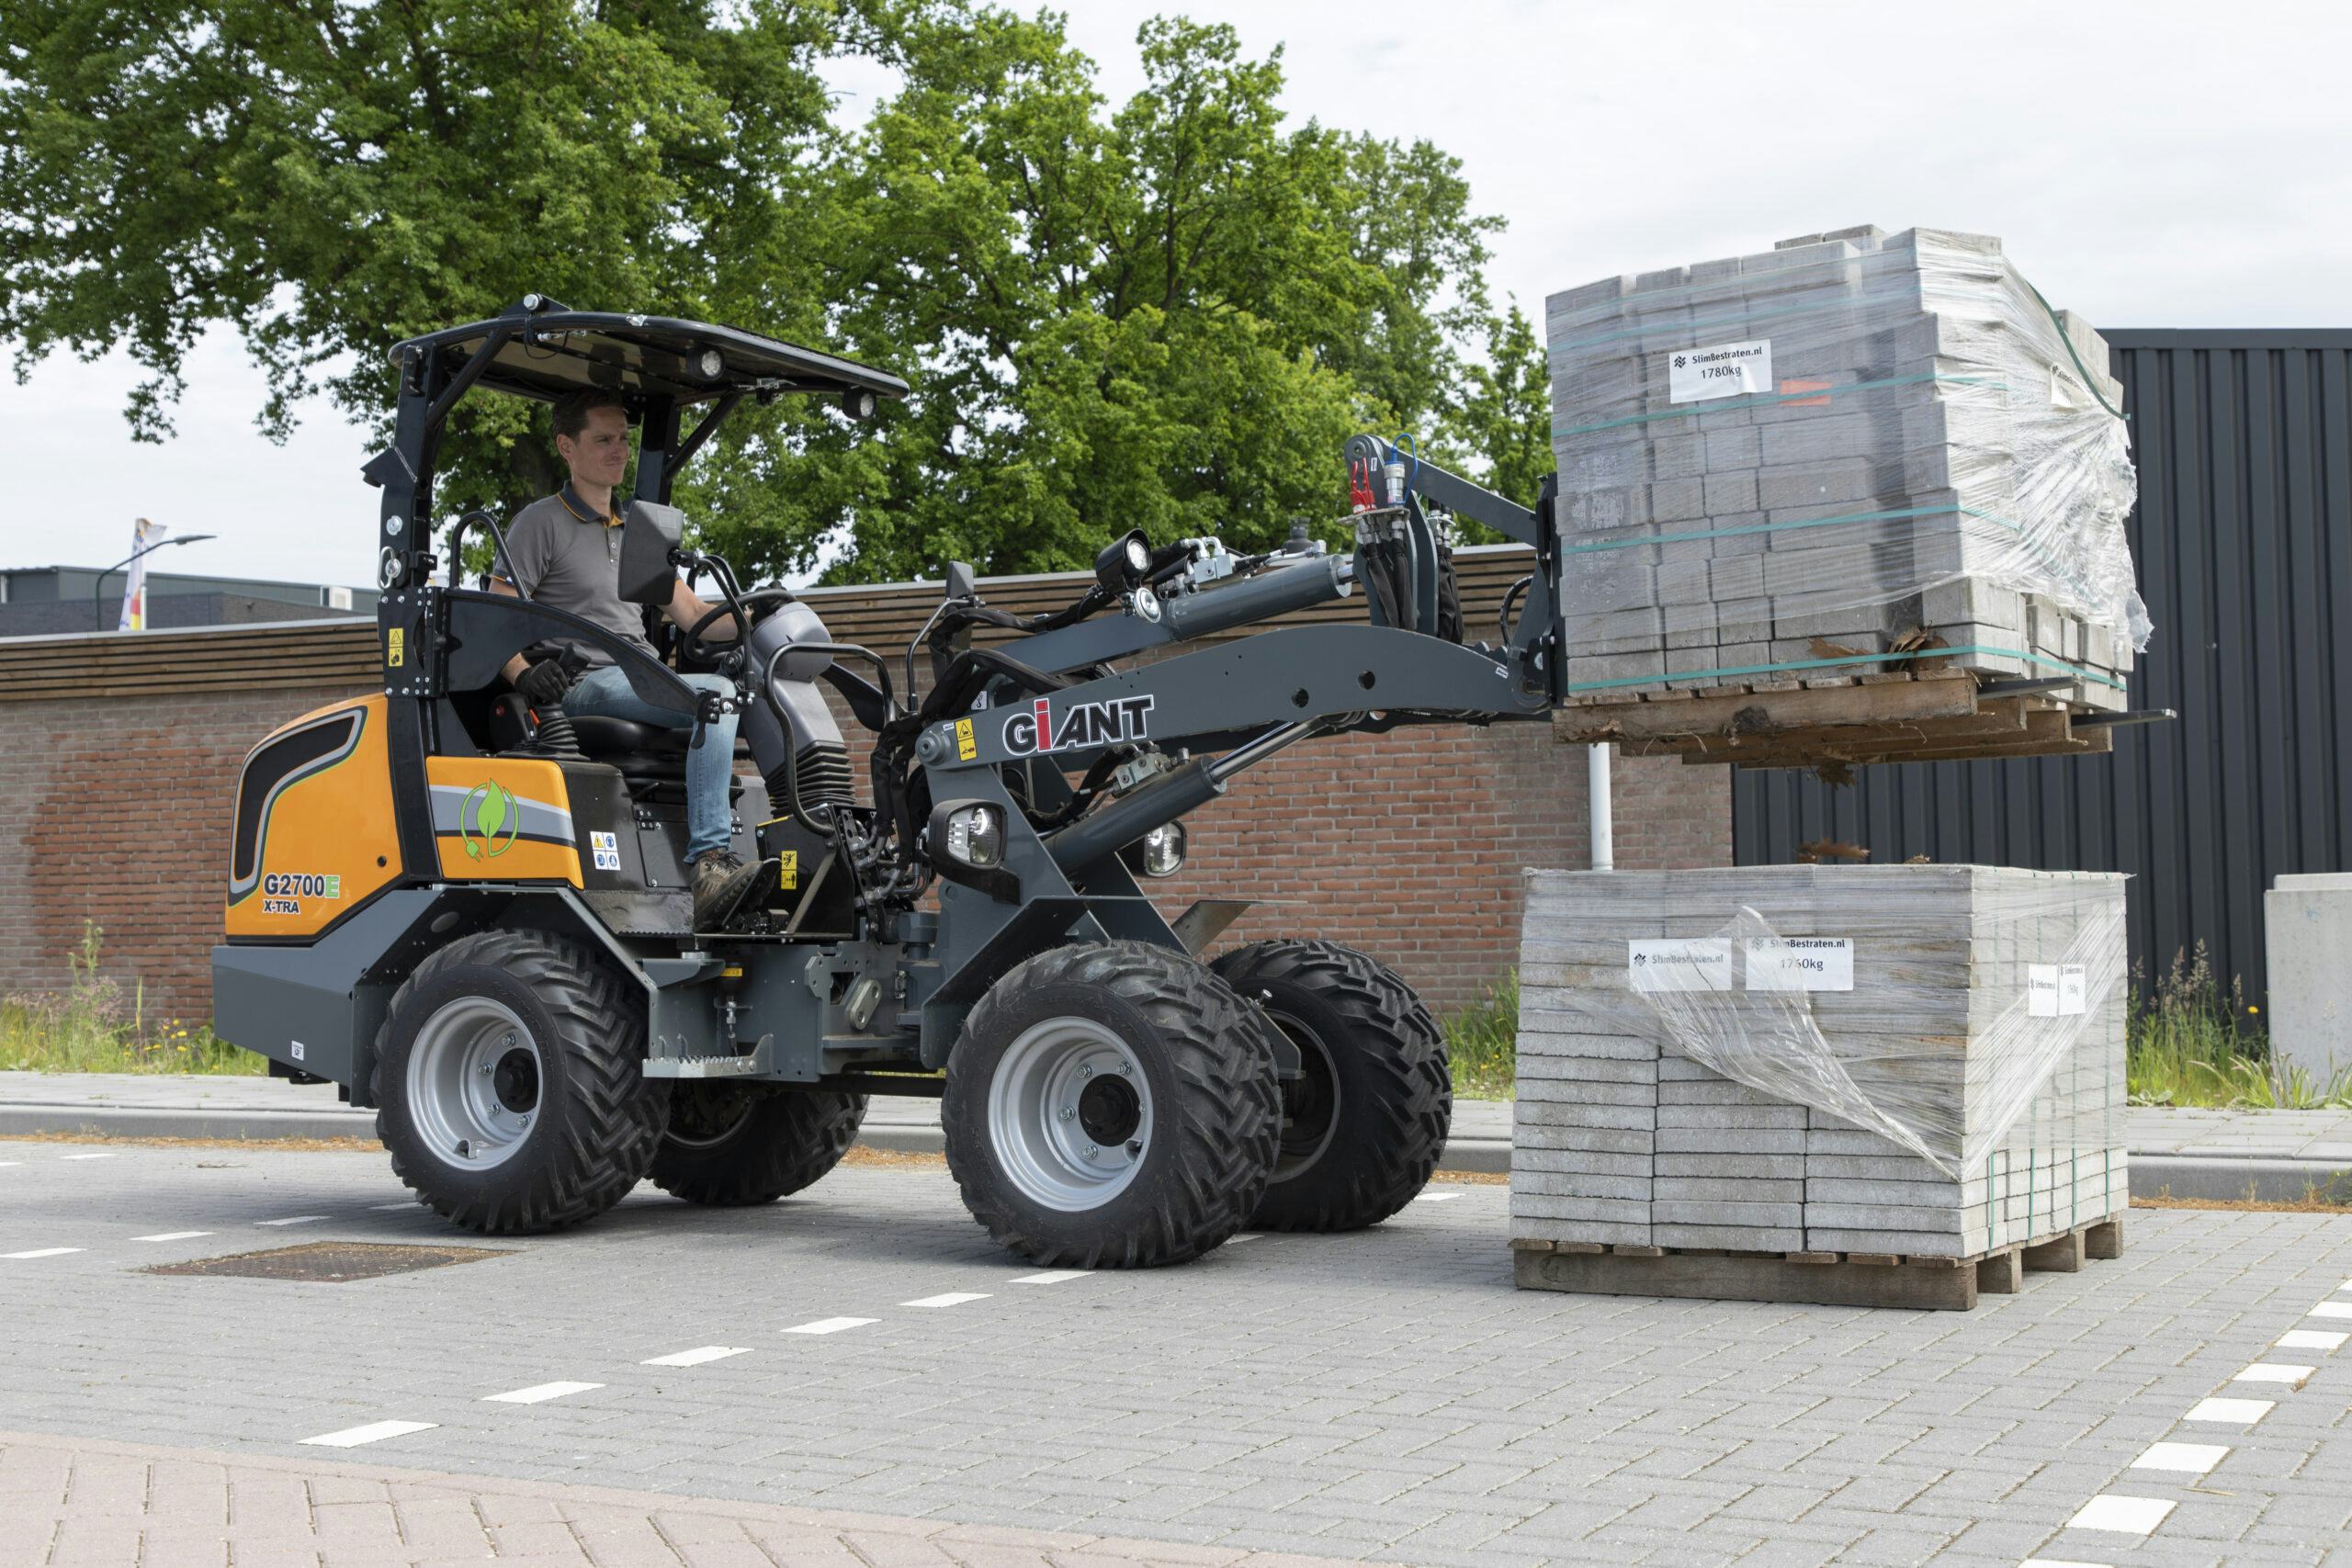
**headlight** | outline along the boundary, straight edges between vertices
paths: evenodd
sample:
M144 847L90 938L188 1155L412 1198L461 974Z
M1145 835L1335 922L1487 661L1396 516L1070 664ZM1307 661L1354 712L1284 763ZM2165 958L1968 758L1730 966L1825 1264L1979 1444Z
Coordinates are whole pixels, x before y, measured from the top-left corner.
M1172 875L1182 868L1186 854L1186 834L1182 823L1170 822L1150 829L1140 841L1140 869L1146 876L1161 877Z
M699 356L699 367L702 374L707 379L717 379L725 369L723 356L717 349L705 349Z
M949 815L945 829L945 852L948 857L962 864L981 870L995 867L1002 862L1005 846L1004 822L1001 810L992 805L978 804L956 809Z
M1140 529L1131 531L1108 546L1098 556L1095 570L1098 581L1105 589L1115 593L1123 593L1137 585L1151 570L1152 553L1148 540Z

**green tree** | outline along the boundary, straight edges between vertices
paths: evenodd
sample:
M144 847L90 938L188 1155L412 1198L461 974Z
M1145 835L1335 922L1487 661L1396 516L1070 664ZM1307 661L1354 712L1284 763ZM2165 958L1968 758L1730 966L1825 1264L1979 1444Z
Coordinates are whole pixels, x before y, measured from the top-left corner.
M1543 480L1554 468L1549 371L1544 347L1530 322L1514 302L1504 316L1487 321L1485 357L1464 367L1463 395L1445 432L1445 450L1492 491L1521 504L1533 506ZM1474 542L1492 542L1498 536L1471 525L1464 530Z

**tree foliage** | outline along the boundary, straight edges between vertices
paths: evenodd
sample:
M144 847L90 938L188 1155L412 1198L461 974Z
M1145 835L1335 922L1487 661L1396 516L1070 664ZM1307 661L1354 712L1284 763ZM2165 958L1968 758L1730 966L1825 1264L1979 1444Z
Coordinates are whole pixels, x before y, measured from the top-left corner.
M1497 220L1476 213L1457 161L1431 146L1283 119L1281 57L1246 58L1230 28L1158 19L1138 35L1145 86L1114 107L1050 14L1033 19L957 0L15 0L0 16L0 324L24 368L59 348L89 357L122 344L149 373L126 411L140 439L166 438L187 351L209 327L233 326L271 376L263 427L282 435L298 401L322 389L351 418L384 426L390 344L544 292L574 305L699 316L831 348L903 374L914 396L857 429L826 409L780 403L739 418L686 473L681 499L748 575L831 559L836 578L909 577L958 557L1002 572L1084 565L1109 533L1131 526L1262 546L1297 517L1337 518L1341 443L1357 430L1413 432L1527 499L1549 461L1541 350L1522 316L1489 313L1482 271ZM552 485L544 411L483 397L462 403L443 458L442 504L514 503ZM899 87L854 127L832 115L824 71L853 53L895 67Z

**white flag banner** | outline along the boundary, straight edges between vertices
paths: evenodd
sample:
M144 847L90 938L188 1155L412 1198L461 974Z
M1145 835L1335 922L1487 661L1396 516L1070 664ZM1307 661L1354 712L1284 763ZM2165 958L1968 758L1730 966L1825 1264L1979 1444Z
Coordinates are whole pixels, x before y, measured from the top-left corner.
M168 529L141 517L135 524L133 558L128 566L117 630L145 630L147 623L146 587L146 552L162 539Z

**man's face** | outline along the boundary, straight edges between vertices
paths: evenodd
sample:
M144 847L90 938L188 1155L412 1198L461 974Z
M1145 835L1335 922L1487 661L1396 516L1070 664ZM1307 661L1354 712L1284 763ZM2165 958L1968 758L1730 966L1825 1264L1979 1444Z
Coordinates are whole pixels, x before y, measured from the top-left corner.
M578 437L557 436L556 446L576 482L608 489L618 486L629 458L627 416L618 408L594 408L587 412L585 427Z

